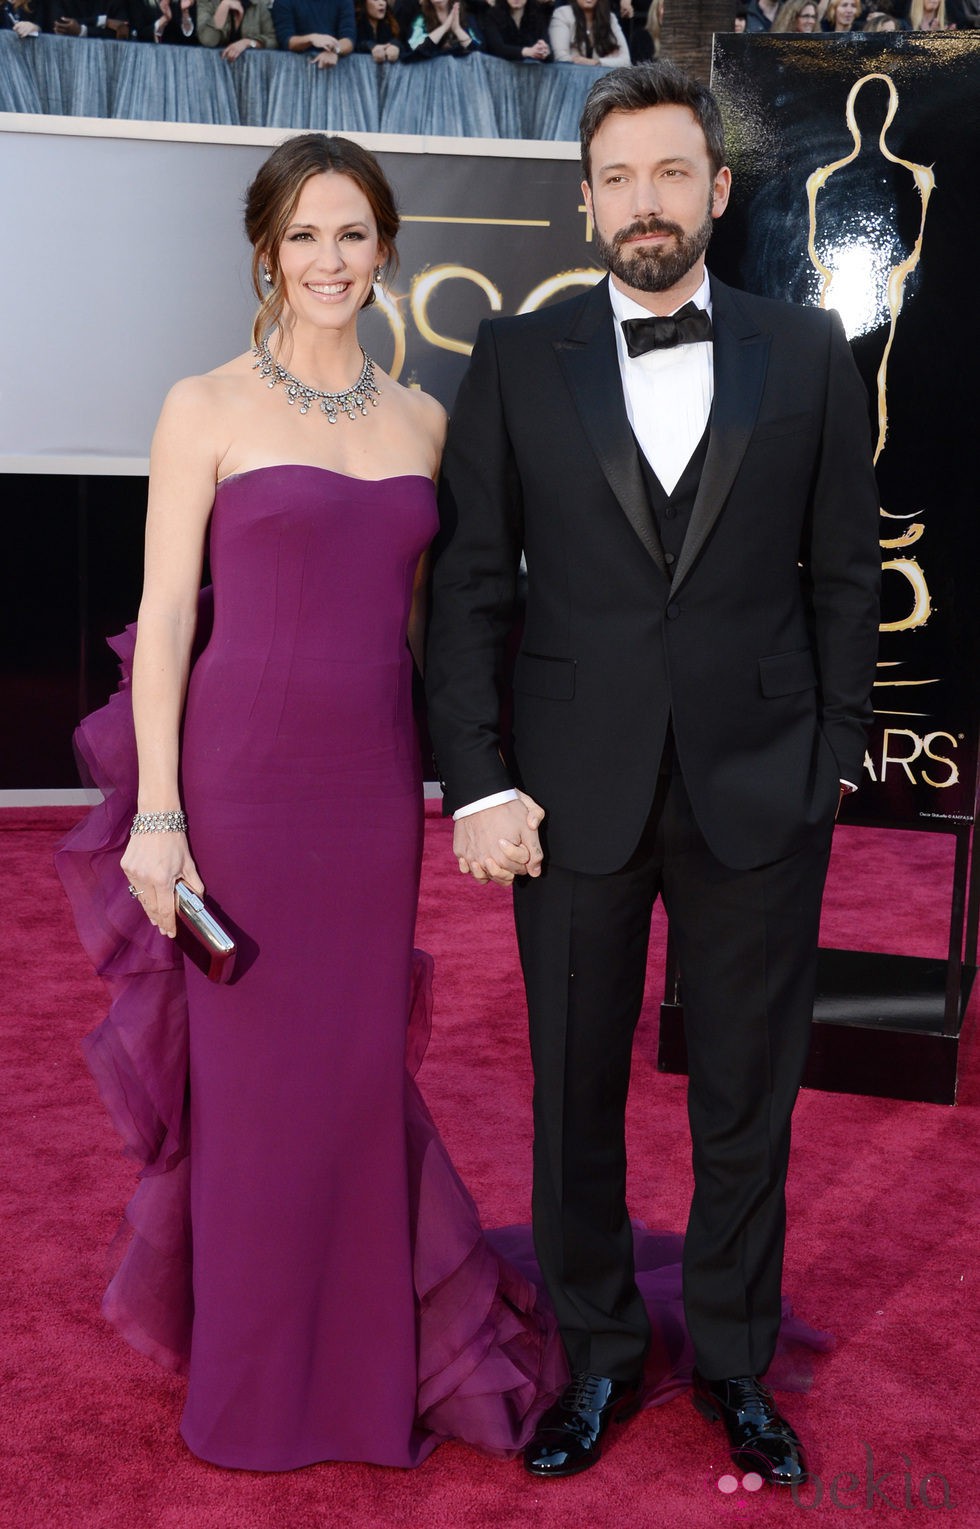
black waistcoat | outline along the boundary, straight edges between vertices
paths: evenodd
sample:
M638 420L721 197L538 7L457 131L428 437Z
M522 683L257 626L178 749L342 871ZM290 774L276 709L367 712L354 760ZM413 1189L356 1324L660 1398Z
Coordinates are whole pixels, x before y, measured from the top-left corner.
M669 496L637 442L637 450L647 496L663 550L669 578L671 578L686 535L706 456L710 429L710 417L703 434L672 492ZM670 716L658 773L662 776L669 776L678 770L672 720Z
M667 493L638 444L638 455L648 500L662 546L670 577L680 554L688 527L706 457L710 427L710 420L671 494Z

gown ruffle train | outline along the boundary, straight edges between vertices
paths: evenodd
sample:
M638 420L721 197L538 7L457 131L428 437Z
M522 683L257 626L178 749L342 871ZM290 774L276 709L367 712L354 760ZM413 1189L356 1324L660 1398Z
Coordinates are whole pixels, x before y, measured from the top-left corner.
M413 947L423 817L406 630L415 563L437 527L432 483L416 476L370 482L299 465L243 473L218 486L210 531L214 596L203 595L182 737L182 790L191 847L211 900L239 938L240 960L229 985L212 984L145 920L118 866L135 806L137 766L129 690L134 628L113 641L123 680L107 706L82 722L76 740L88 775L105 798L66 839L56 858L85 949L110 988L110 1013L83 1046L106 1107L141 1172L120 1233L103 1312L133 1347L189 1378L181 1434L195 1454L222 1466L278 1471L332 1458L411 1467L449 1437L500 1455L518 1450L567 1369L525 1226L485 1234L415 1084L431 1017L431 960ZM679 1236L636 1231L637 1272L654 1326L645 1400L664 1401L689 1383L693 1358L682 1320ZM795 1382L786 1339L827 1345L786 1313L778 1381Z

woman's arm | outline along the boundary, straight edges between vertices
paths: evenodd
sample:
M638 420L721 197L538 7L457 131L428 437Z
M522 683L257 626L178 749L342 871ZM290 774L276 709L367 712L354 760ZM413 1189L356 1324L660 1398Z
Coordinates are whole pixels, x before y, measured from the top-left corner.
M144 589L140 606L132 685L134 721L139 767L138 812L153 813L179 811L179 736L195 628L206 529L214 497L217 466L214 431L206 427L214 412L209 382L194 377L177 384L167 398L152 442L146 531ZM122 870L140 893L146 915L167 935L175 934L173 883L180 876L196 890L203 889L183 833L167 832L134 835L122 859Z
M457 15L457 21L453 29L453 36L454 40L450 51L456 56L465 56L470 53L483 52L483 40L482 35L471 19L465 27L459 20Z
M418 561L414 577L412 598L407 627L407 641L417 669L420 675L424 673L424 658L426 623L428 603L429 553L427 550Z
M205 47L218 47L224 44L230 31L229 5L227 0L220 0L216 5L215 0L198 0L197 19L197 29L200 42Z
M337 17L336 32L338 42L337 51L339 57L353 53L356 35L356 20L354 4L354 0L340 0Z
M559 62L573 62L572 48L574 37L574 17L570 4L556 7L549 26L549 41L554 59Z
M422 555L416 567L407 633L408 643L420 676L424 672L424 655L427 620L430 565L430 553L428 548ZM409 396L410 406L420 415L419 432L427 438L431 453L430 463L432 480L437 483L448 427L448 416L442 405L429 395L414 390Z

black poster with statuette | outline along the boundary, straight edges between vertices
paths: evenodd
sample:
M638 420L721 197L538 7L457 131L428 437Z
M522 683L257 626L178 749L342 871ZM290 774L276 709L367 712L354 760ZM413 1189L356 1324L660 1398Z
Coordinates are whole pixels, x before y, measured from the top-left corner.
M718 36L711 79L725 118L734 195L709 249L709 264L721 278L753 292L838 309L868 390L880 498L883 602L880 650L874 693L875 716L859 795L843 806L864 822L927 827L970 823L974 818L980 724L980 515L972 415L980 362L980 321L972 292L972 267L980 235L980 213L971 173L980 132L980 34L859 37Z

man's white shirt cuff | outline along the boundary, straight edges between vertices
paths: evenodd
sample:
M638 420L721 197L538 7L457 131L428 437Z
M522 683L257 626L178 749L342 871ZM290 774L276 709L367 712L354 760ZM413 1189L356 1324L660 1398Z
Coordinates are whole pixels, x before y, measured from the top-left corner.
M510 788L477 800L458 809L452 814L454 822L482 810L511 801L517 800L518 794L515 788Z

